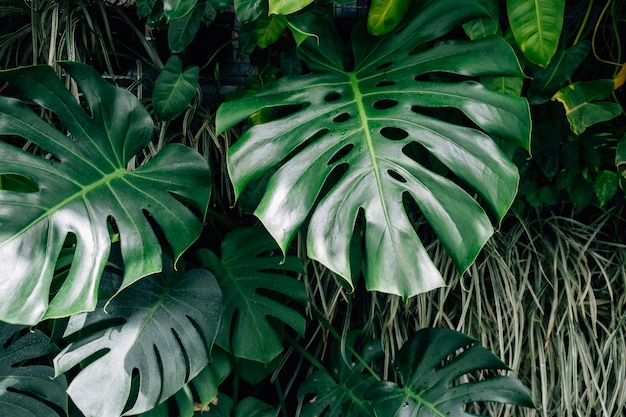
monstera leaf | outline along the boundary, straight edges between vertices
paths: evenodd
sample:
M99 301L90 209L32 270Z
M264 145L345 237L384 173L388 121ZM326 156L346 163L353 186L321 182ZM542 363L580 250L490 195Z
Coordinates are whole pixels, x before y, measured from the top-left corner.
M50 366L31 363L26 362L55 352L56 348L47 337L37 330L20 335L24 328L0 322L0 341L2 345L0 352L0 417L34 417L43 416L50 417L67 415L67 397L65 390L67 385L64 377L53 379L54 369Z
M223 104L217 112L217 128L221 132L265 108L278 108L284 116L249 128L228 152L228 167L237 197L254 181L276 169L255 212L285 252L299 228L308 222L307 249L310 257L319 261L353 285L349 250L356 226L363 231L366 288L408 297L443 285L443 279L433 264L415 230L406 206L414 201L462 272L471 264L493 231L489 213L500 220L515 198L519 176L515 166L496 145L494 139L511 141L527 148L530 130L529 106L525 99L493 92L469 78L489 76L522 77L514 52L503 39L492 36L470 41L434 41L465 22L486 16L483 8L474 1L457 1L452 8L449 1L436 0L413 2L405 20L392 34L377 38L367 35L364 24L353 32L352 58L344 62L343 42L331 28L315 31L320 37L303 41L299 51L312 71L309 75L281 78L254 95Z
M398 355L395 368L400 380L400 385L387 381L380 382L368 392L368 397L374 407L377 416L410 416L415 417L440 416L468 417L477 415L465 410L465 406L477 402L496 402L519 405L526 407L534 407L533 401L525 387L517 379L506 376L495 376L471 382L458 383L459 379L475 371L482 370L497 371L507 369L504 363L488 350L476 344L475 340L461 333L447 329L423 329L415 334L402 348Z
M143 277L161 270L161 247L152 225L157 223L177 258L199 236L210 193L209 170L203 158L190 148L176 144L167 146L146 164L131 172L126 168L131 158L150 142L154 128L151 118L137 99L128 92L106 82L91 68L83 64L64 62L61 67L74 78L82 92L86 109L74 98L50 66L33 66L0 72L0 76L26 98L49 111L47 118L58 121L58 128L41 118L24 102L8 97L0 97L0 134L8 138L8 142L0 141L0 175L25 178L36 190L0 189L0 319L8 322L32 324L47 318L66 316L95 308L99 281L110 251L112 239L119 240L125 271L124 288ZM51 285L57 260L65 241L70 238L76 241L72 266L65 280L51 293ZM16 136L27 139L51 154L47 159L28 153L13 145Z
M150 410L161 402L174 395L209 364L210 352L218 329L222 305L221 292L214 277L205 269L193 269L183 274L174 272L170 265L165 272L141 281L123 291L106 305L90 313L82 313L71 317L65 336L74 335L80 337L63 350L54 360L56 375L64 373L83 361L88 361L69 385L68 394L86 416L113 417L136 414ZM138 373L139 382L137 390L131 390L134 371ZM136 392L136 397L131 399L132 409L123 412L132 392Z
M271 251L279 250L270 236L262 230L252 228L237 230L229 234L222 243L221 252L221 259L208 250L203 250L201 254L204 263L216 276L224 295L224 312L220 330L216 343L237 357L263 363L268 363L283 351L282 340L268 318L272 318L286 324L303 335L305 327L305 319L297 310L284 302L289 299L302 304L306 303L306 290L303 284L291 276L295 272L302 272L302 266L298 258L272 255Z

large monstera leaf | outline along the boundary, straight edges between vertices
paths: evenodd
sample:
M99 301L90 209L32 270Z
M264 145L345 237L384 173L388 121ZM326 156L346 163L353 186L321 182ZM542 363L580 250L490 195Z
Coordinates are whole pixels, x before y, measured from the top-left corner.
M264 230L253 228L234 230L222 242L221 259L208 249L200 252L203 262L216 276L224 295L224 313L216 343L220 346L230 352L236 357L266 364L270 362L284 350L280 333L271 320L286 324L301 334L304 334L306 320L295 306L306 303L306 290L304 284L293 277L295 272L302 272L302 266L299 259L292 256L282 257L276 244Z
M138 414L149 410L178 392L207 366L219 324L222 306L221 291L213 275L204 269L192 269L183 274L174 272L170 265L164 272L137 283L121 292L107 304L90 313L82 313L71 317L65 335L77 337L76 341L67 346L54 360L56 374L63 374L79 364L84 366L74 378L68 388L68 394L86 416L109 417ZM136 372L139 381L134 389L133 378ZM125 411L127 403L133 407Z
M507 369L506 365L490 351L477 344L475 340L461 333L448 329L435 328L421 330L412 336L400 351L397 359L395 369L400 381L399 385L389 381L382 381L373 386L366 394L374 408L376 416L397 417L423 417L438 416L469 417L478 415L467 411L467 407L473 403L496 402L529 407L535 406L528 391L519 380L509 376L497 375L478 380L460 383L460 379L482 370L496 372Z
M24 101L0 96L0 134L10 139L18 136L30 140L52 156L46 159L24 151L4 141L0 141L0 176L22 179L36 188L27 192L27 187L0 190L0 319L7 322L33 324L47 318L65 316L95 308L100 277L109 254L112 239L119 239L125 271L124 288L143 277L161 270L161 247L151 222L158 224L177 258L199 235L203 217L206 211L210 191L208 166L201 156L189 148L175 144L167 146L145 165L133 171L126 168L131 158L150 143L154 128L151 118L138 100L128 92L106 82L91 68L83 64L65 62L60 65L79 85L87 110L74 98L50 66L33 66L0 72L0 78L7 80L20 94L53 114L59 125L55 127L37 115ZM72 234L76 241L73 263L67 277L52 294L50 290L56 262L64 243Z
M525 99L496 93L473 81L479 77L492 76L523 77L514 53L503 39L493 36L471 41L437 40L463 23L486 15L484 9L472 0L453 2L437 0L413 2L404 22L389 35L378 38L367 35L364 25L353 32L352 47L353 64L344 61L343 43L332 29L314 31L320 35L301 44L300 53L313 72L305 76L281 78L253 96L222 104L217 115L218 131L232 126L264 108L279 108L284 117L249 128L228 152L228 167L237 196L252 182L276 169L255 212L284 251L299 229L308 221L307 249L310 257L317 260L353 284L349 249L356 229L363 231L366 288L409 297L444 284L416 232L405 202L413 199L461 271L467 269L493 231L490 215L500 221L516 195L519 173L495 143L505 139L528 149L530 129L529 107ZM450 108L451 118L441 116Z
M65 416L67 412L67 396L65 392L67 384L64 376L52 380L54 369L50 366L39 364L37 359L50 354L58 350L43 333L37 330L28 331L23 335L24 327L0 322L0 340L2 344L0 350L0 417L14 417Z

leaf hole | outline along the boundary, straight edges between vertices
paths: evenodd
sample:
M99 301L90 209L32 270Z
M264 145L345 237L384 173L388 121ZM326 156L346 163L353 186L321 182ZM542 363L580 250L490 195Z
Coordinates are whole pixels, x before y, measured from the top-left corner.
M185 381L188 381L190 376L191 364L189 356L181 339L175 329L171 329L172 334L176 340L176 342L180 348L183 358L185 365ZM156 351L156 346L155 349ZM171 359L174 360L176 359Z
M0 190L11 191L25 193L35 193L39 191L38 185L25 176L13 174L5 174L0 176Z
M397 181L401 183L407 183L407 180L401 175L396 172L391 170L387 170L387 174L392 178Z
M373 103L373 107L378 110L382 110L387 109L394 107L400 103L396 100L390 99L381 99Z
M396 83L395 81L387 80L381 80L374 86L379 87L386 87L396 85Z
M339 100L343 97L342 96L340 93L336 92L334 92L327 94L324 98L324 100L327 102L334 102Z
M380 130L381 135L387 139L396 141L397 140L403 140L407 138L408 136L408 132L403 129L395 127L385 127Z
M141 379L138 368L133 368L131 375L131 386L129 392L132 393L138 393L140 385L140 379ZM133 408L138 398L136 394L134 395L129 395L126 402L122 415L126 414L130 410ZM162 368L159 369L160 374L162 374ZM160 359L159 364L160 366Z
M433 118L448 124L453 124L455 125L473 128L477 130L481 130L478 125L469 118L463 111L456 108L450 107L432 108L420 106L412 106L411 111L417 114Z
M194 328L197 333L202 336L208 334L207 329L203 329L201 325L191 317L187 315L186 316L187 319ZM202 341L203 341L205 350L207 353L207 357L208 357L210 350L211 352L211 347L210 345L205 342L207 342L205 337L201 337Z
M327 165L329 166L334 164L340 160L347 156L354 147L354 145L352 144L348 144L340 149L336 154L334 154L332 158L328 161Z
M381 70L389 68L393 65L393 62L389 61L390 62L386 62L376 67L376 70Z
M350 114L346 112L345 112L338 115L333 118L333 122L340 123L344 122L350 119Z

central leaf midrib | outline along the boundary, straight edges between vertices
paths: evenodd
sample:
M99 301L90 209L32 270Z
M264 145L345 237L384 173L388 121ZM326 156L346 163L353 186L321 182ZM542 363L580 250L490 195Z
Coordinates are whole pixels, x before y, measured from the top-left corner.
M111 173L102 177L101 179L83 187L78 191L55 205L49 208L39 216L30 222L29 222L27 226L18 231L12 238L5 241L0 246L1 247L11 242L15 239L22 235L30 229L62 208L77 200L86 196L86 195L100 187L108 184L114 180L122 177L129 172L124 168L119 168Z
M353 72L348 74L359 116L363 130L363 136L365 140L376 182L376 184L387 228L390 230L392 229L392 223L390 220L387 205L384 197L384 193L382 187L382 179L380 170L378 166L377 159L374 149L374 145L369 126L369 119L366 113L363 101L363 94L360 90L359 86L359 82L356 74ZM392 243L395 247L395 239L392 239Z

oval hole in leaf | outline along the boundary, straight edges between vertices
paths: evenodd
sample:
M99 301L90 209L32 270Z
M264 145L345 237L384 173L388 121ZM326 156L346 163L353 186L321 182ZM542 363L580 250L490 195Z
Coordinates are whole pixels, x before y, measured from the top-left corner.
M344 122L350 119L350 114L346 112L345 112L338 115L333 118L333 122L340 123Z
M383 127L380 132L382 136L390 140L402 140L408 137L408 132L407 132L403 129L395 127Z
M376 85L376 87L384 87L396 85L396 83L395 81L385 80L380 80Z
M323 128L325 129L321 129L298 145L298 146L285 157L284 162L289 160L299 153L304 149L310 145L311 143L327 134L331 130L327 128Z
M375 70L380 70L388 68L392 66L393 64L394 63L390 61L385 63L384 63L375 68L377 69Z
M37 184L36 184L28 178L24 176L13 174L5 174L0 176L0 190L12 191L16 192L29 193L34 193L39 191Z
M373 103L373 107L378 110L382 110L391 108L399 104L399 102L395 100L389 99L381 99Z
M338 100L342 98L342 96L340 93L336 92L334 92L327 94L324 98L324 100L327 102L333 102Z
M403 183L407 183L407 180L401 175L394 171L390 170L388 170L387 173L390 177L399 182Z
M354 148L354 144L348 144L340 149L328 162L327 165L331 165L335 163L343 158Z

